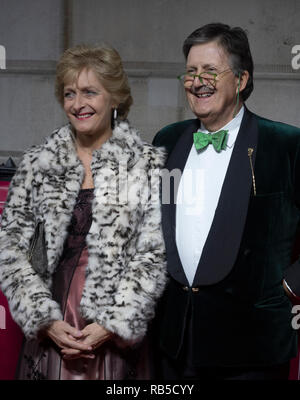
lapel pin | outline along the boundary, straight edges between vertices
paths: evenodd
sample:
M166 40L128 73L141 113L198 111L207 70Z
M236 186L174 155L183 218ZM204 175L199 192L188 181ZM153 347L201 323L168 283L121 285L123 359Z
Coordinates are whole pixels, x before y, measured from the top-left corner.
M251 169L252 177L253 186L254 196L256 196L256 185L254 171L253 167L252 156L254 149L252 148L248 148L248 153L250 164Z

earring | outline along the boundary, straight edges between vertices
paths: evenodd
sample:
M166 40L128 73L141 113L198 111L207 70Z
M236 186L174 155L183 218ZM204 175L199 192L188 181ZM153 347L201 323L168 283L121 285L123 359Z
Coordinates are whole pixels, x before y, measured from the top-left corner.
M117 119L117 109L115 107L113 114L113 118L115 122Z

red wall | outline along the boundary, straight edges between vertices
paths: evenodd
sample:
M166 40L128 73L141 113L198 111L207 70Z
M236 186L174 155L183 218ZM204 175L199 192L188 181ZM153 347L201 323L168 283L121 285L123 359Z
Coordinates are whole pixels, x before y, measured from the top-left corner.
M13 320L9 311L7 300L0 290L0 308L1 312L0 331L0 380L13 380L15 372L23 338L22 332L18 325ZM4 181L0 181L0 215L2 212L7 193L9 182Z

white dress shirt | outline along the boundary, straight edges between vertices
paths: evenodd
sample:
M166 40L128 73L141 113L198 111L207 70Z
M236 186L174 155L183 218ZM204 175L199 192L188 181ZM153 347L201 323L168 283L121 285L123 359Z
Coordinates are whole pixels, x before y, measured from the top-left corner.
M176 243L182 266L191 287L197 268L215 213L227 169L244 113L244 107L242 107L238 114L227 124L219 130L224 129L228 130L228 135L227 148L219 153L217 153L212 144L208 145L205 149L198 152L193 144L190 152L180 181L177 194L176 215ZM201 123L201 132L209 133Z

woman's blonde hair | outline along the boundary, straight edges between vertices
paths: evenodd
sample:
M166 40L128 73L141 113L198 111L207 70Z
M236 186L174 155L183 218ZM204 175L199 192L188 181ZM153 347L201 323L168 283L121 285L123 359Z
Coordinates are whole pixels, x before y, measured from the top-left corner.
M67 82L75 81L82 70L86 68L93 70L103 87L111 94L113 99L117 105L118 118L122 120L126 119L133 101L132 98L127 76L124 70L121 58L118 52L108 45L96 46L86 45L82 44L66 50L61 57L57 65L56 71L55 94L62 107L64 103L64 87Z

